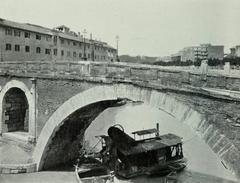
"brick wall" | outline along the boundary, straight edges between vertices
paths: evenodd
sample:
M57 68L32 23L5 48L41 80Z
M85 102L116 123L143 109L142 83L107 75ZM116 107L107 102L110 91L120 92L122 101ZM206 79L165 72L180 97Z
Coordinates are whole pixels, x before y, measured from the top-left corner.
M37 105L38 110L37 129L37 136L39 135L45 123L48 119L58 107L59 107L66 101L73 96L83 91L97 85L94 85L90 83L82 83L77 81L71 80L63 80L59 79L59 81L56 77L56 79L37 79L37 91L38 95L37 100L38 98Z

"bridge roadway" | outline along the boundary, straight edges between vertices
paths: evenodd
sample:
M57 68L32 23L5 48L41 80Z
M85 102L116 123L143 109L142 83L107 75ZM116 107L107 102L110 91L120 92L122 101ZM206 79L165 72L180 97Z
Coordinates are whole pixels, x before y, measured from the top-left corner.
M23 149L29 152L30 156L24 164L0 164L0 173L32 172L50 168L73 159L77 156L83 137L84 132L92 121L105 109L116 105L124 98L136 101L142 101L151 106L162 109L188 125L203 139L222 160L226 166L240 178L240 168L239 164L240 156L240 117L239 113L240 105L240 77L238 73L232 74L223 70L204 70L200 68L172 67L166 67L120 63L78 62L0 62L0 127L1 141Z

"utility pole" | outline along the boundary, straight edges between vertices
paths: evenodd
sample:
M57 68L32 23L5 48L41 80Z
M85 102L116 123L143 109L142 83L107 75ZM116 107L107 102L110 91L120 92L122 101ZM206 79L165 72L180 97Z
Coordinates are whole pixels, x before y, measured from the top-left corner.
M85 28L83 32L84 46L84 52L83 59L86 60L87 60L86 53L86 44L85 40L87 31L86 30Z
M95 50L95 45L94 41L92 37L92 32L90 35L90 39L92 51L91 53L92 61L96 60L95 59L94 56L95 58L94 48Z
M118 55L118 46L119 36L117 34L116 39L116 46L117 50L116 57L116 61L119 62L120 61Z
M3 59L3 54L2 43L0 46L0 56L1 54L0 60L2 63Z

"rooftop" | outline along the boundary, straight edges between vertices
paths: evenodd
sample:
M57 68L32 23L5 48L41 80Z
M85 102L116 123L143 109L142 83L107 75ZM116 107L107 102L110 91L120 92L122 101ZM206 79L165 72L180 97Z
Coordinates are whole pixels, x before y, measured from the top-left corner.
M37 25L26 23L19 23L7 20L0 18L0 25L8 27L12 27L18 29L25 30L33 32L41 33L43 34L52 35L51 29Z
M56 27L52 29L37 25L28 23L20 23L12 21L7 20L0 18L0 25L2 26L15 28L17 29L29 31L43 34L50 35L58 34L60 37L71 40L76 41L83 42L83 38L78 32L78 34L70 30L71 29L64 25L63 25ZM105 42L103 42L95 40L91 40L86 38L85 41L87 43L95 42L93 43L97 45L113 49L116 49L109 45Z
M150 134L157 133L158 132L157 129L153 128L151 129L141 130L133 132L132 133L132 134L136 134L140 136Z
M137 154L149 151L160 149L171 146L176 145L180 143L182 143L182 138L174 134L169 133L158 137L159 138L146 139L143 141L135 141L137 142L136 145L128 146L125 148L121 146L117 146L118 150L122 152L125 155L130 155Z

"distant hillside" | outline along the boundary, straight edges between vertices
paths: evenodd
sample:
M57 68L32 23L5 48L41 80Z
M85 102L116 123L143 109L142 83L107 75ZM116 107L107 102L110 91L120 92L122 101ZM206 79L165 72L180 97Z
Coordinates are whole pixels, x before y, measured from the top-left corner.
M132 56L126 55L123 55L119 56L120 61L123 62L130 62L134 63L147 64L153 64L153 63L157 62L158 58L159 57L155 57L141 56Z

